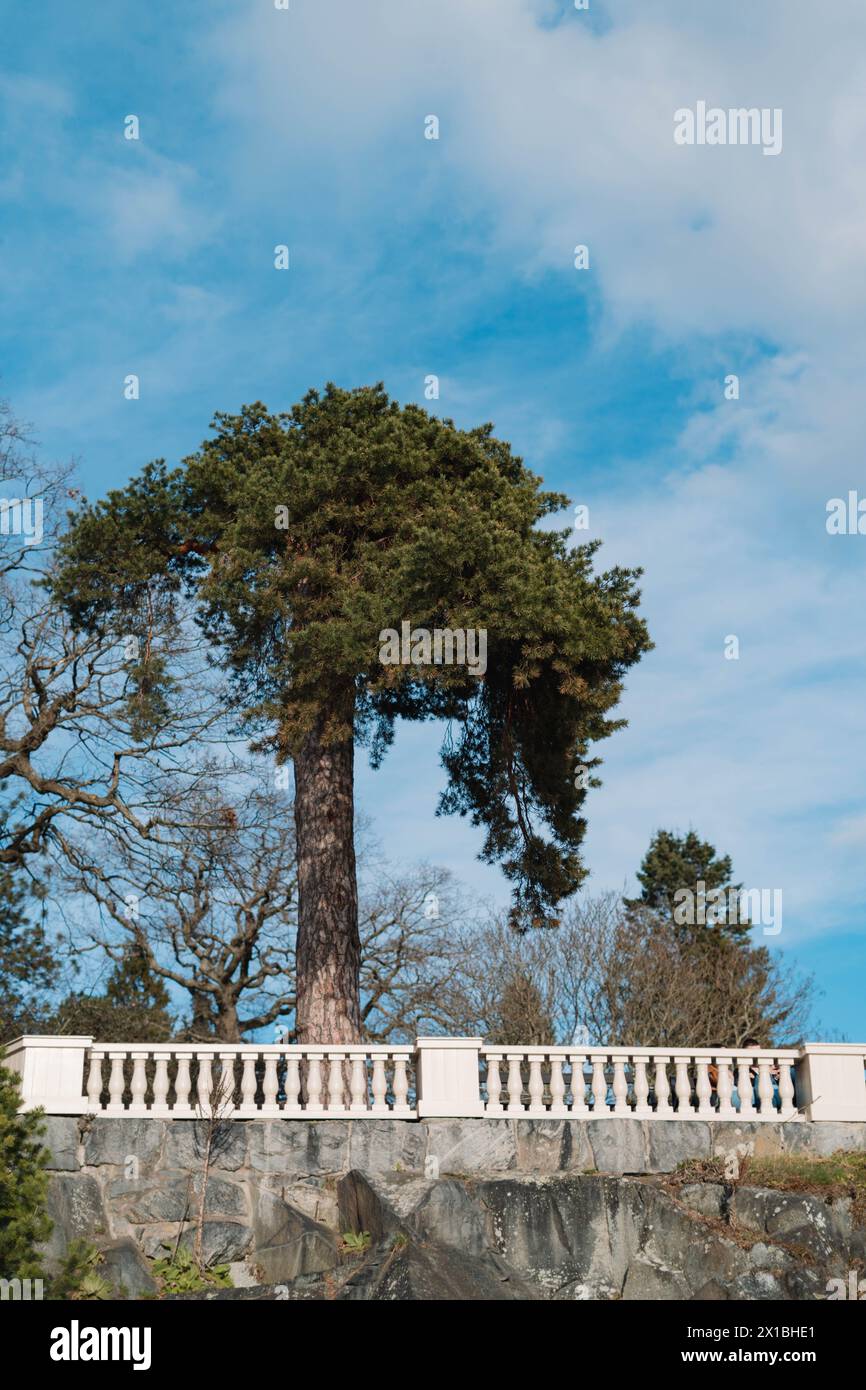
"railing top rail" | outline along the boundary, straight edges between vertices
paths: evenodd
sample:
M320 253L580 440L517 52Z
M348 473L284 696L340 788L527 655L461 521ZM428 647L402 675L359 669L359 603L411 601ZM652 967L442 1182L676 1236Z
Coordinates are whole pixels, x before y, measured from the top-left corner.
M719 1057L732 1058L743 1056L767 1060L780 1059L795 1061L803 1054L800 1048L720 1048L664 1047L611 1047L584 1045L559 1046L531 1045L483 1045L480 1049L481 1055L505 1058L509 1056L536 1054L566 1058L573 1056L580 1056L592 1058L611 1058L625 1060L636 1057L688 1057L701 1060ZM861 1050L854 1048L855 1053Z
M88 1040L91 1050L102 1053L115 1052L145 1052L150 1055L171 1055L179 1052L225 1054L254 1054L306 1057L313 1055L338 1055L392 1058L396 1056L412 1057L415 1050L414 1044L272 1044L213 1042L178 1042L156 1043L126 1042L101 1042Z

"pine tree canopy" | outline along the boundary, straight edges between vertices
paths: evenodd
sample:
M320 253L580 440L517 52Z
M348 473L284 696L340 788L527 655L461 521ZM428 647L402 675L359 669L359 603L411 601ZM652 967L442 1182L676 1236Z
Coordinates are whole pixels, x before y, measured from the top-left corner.
M128 485L74 514L55 588L78 624L123 633L136 630L148 605L190 599L218 658L231 669L240 715L281 760L295 755L311 729L320 728L323 745L353 739L367 745L376 765L392 740L396 718L447 720L443 759L449 778L439 811L467 814L486 830L482 858L500 863L514 886L516 907L526 921L537 918L581 884L584 786L574 769L598 766L589 749L625 722L611 717L626 672L651 645L638 609L637 569L594 573L595 543L571 547L568 532L538 526L568 503L566 496L548 491L487 425L470 430L389 399L381 385L349 391L331 385L309 394L287 414L271 415L260 402L215 418L212 435L174 471L157 460ZM487 668L481 676L458 664L382 664L380 634L408 622L412 629L487 630Z
M702 841L692 829L682 836L662 829L654 835L637 875L642 890L640 898L625 901L628 908L643 907L676 921L677 894L685 890L694 896L698 907L708 894L719 893L725 896L708 914L708 923L681 927L681 935L706 942L720 936L742 945L747 945L751 925L743 916L738 897L742 884L732 882L732 857L717 855L714 845Z

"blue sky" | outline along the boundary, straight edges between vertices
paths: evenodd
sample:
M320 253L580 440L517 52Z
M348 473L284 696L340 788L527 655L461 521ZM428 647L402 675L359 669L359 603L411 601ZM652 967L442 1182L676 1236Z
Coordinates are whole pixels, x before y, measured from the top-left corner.
M694 827L729 854L746 886L783 889L783 931L769 942L820 977L822 1020L855 1040L866 1037L864 895L866 841L863 578L866 536L827 536L826 501L866 485L862 454L866 236L862 93L866 18L860 0L836 0L816 35L814 6L802 0L718 7L592 0L588 14L561 0L315 0L163 3L93 0L84 8L47 0L35 12L3 0L0 72L0 388L54 458L76 457L91 496L160 456L174 462L203 439L212 414L258 398L279 410L330 378L348 386L382 379L396 398L422 402L426 375L440 376L439 411L467 426L490 420L547 482L590 506L590 535L603 538L602 561L644 565L645 610L657 648L630 677L623 708L630 726L602 748L604 786L589 797L591 888L629 886L654 829ZM441 778L434 730L403 729L382 772L359 771L361 803L394 858L440 861L481 897L505 900L502 876L474 860L480 838L463 822L433 818ZM673 111L696 103L783 108L785 145L776 159L753 147L676 147ZM290 246L291 270L274 271L274 245ZM141 399L123 399L126 374L140 375ZM739 374L740 400L724 400L724 377ZM575 244L590 246L590 269L574 270ZM124 140L126 115L139 116L140 140ZM724 660L727 635L739 636L740 660ZM424 140L427 115L439 116L440 139Z

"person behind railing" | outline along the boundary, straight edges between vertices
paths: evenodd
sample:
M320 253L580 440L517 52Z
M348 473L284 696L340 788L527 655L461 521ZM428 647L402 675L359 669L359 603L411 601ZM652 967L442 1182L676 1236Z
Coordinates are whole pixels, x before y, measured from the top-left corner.
M779 1087L780 1071L778 1064L773 1064L770 1068L770 1078L773 1089L773 1094L770 1104L772 1109L781 1108L781 1103ZM760 1109L759 1079L760 1075L758 1066L752 1063L749 1068L749 1072L753 1093L753 1102L756 1108ZM743 1049L747 1051L760 1050L763 1046L756 1038L747 1038L743 1044ZM791 1068L792 1078L795 1070Z
M718 1056L708 1064L708 1075L712 1093L711 1103L715 1109L719 1109L718 1081L719 1075ZM759 1081L759 1067L755 1064L749 1064L749 1075L752 1088L753 1103L756 1109L760 1109ZM770 1077L773 1087L773 1097L771 1102L772 1108L780 1108L779 1087L780 1070L778 1065L773 1065L770 1070ZM736 1082L739 1070L735 1070L731 1098L734 1109L739 1110L741 1104ZM748 1038L742 1045L743 1051L760 1050L762 1045L754 1038ZM791 1070L793 1078L794 1070L792 1066Z
M708 1065L708 1076L711 1089L710 1103L715 1109L719 1109L718 1082L719 1075L718 1066L712 1059Z

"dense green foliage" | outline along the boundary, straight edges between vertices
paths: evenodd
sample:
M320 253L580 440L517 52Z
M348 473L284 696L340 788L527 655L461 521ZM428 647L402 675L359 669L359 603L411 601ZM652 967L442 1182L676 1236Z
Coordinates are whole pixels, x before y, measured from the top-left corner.
M37 1246L50 1235L52 1224L46 1210L48 1176L46 1170L48 1155L40 1142L43 1131L40 1112L18 1113L20 1094L17 1077L5 1067L0 1066L0 1278L19 1279L40 1277L42 1270Z
M44 998L56 982L58 970L51 945L44 932L41 920L34 921L33 910L39 905L30 880L23 873L0 866L0 1042L9 1040L23 1033L39 1031L39 1020Z
M568 503L564 496L542 490L540 482L487 426L465 432L413 405L400 408L379 386L347 392L330 385L277 417L259 403L215 419L215 435L174 471L160 461L148 465L131 484L75 515L55 589L78 624L126 633L146 630L148 614L189 596L220 660L232 670L240 713L280 758L292 757L317 722L326 743L353 737L367 744L376 764L392 739L396 718L448 720L443 760L450 779L439 809L469 815L486 829L483 858L500 863L513 883L520 922L533 921L581 884L585 788L574 767L594 767L589 748L622 723L609 717L627 670L651 644L637 609L636 570L593 571L594 544L570 548L567 533L537 526ZM459 665L383 665L379 658L380 633L406 621L414 628L487 629L487 672L481 680ZM147 699L156 703L159 692L151 679Z

